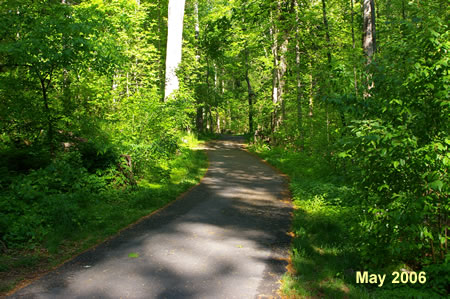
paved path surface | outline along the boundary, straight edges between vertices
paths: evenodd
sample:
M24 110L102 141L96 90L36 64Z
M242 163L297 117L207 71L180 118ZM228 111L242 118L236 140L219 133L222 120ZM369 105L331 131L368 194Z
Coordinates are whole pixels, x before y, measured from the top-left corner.
M266 298L277 297L276 291L279 287L278 281L285 270L287 253L290 240L286 234L290 226L290 205L281 200L286 192L284 179L268 166L255 157L241 150L238 139L230 139L209 143L208 153L210 167L202 183L176 202L113 239L85 253L12 295L11 298ZM129 253L139 253L139 258L129 258Z

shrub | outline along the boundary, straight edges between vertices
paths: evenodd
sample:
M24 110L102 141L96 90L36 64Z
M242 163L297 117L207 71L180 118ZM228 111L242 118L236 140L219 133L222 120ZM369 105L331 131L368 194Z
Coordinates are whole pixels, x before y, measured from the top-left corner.
M447 250L443 245L448 238L446 231L448 224L446 218L449 212L448 195L448 174L449 158L448 149L450 139L436 137L429 143L420 145L418 140L407 127L395 127L380 120L355 122L352 128L353 138L349 139L345 146L346 150L339 155L347 160L347 164L356 169L353 173L353 179L361 194L361 228L364 232L360 243L363 256L368 264L379 265L396 260L407 260L413 264L435 262L444 259Z

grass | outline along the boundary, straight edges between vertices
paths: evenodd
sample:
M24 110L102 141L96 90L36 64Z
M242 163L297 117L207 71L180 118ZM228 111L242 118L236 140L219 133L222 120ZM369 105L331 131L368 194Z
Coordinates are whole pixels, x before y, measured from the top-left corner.
M378 269L373 272L378 274L387 273L385 284L381 287L365 284L356 284L356 272L367 270L360 258L360 253L357 246L358 239L364 232L359 229L358 222L357 198L356 193L350 185L332 169L323 157L288 151L278 148L251 146L250 150L254 152L289 176L294 208L292 230L294 236L291 247L291 264L282 280L281 293L288 298L438 298L437 294L425 288L407 284L393 285L391 273L394 269L399 269L406 265L390 265L388 269Z
M5 250L0 257L0 297L25 282L39 276L65 261L112 236L122 229L171 202L179 195L200 181L207 169L207 161L206 154L200 150L192 150L199 145L193 137L185 137L183 146L175 159L170 162L170 179L160 182L150 182L145 179L141 179L136 187L124 189L109 189L97 194L89 194L88 204L83 205L81 213L84 217L78 228L69 230L63 226L58 229L53 229L42 244L33 244L24 248L10 248Z

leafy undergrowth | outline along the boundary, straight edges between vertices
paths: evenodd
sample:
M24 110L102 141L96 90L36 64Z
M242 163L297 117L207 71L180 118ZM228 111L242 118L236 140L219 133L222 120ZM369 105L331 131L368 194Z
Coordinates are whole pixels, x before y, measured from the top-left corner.
M309 156L305 153L293 152L277 148L270 149L264 146L251 146L250 149L271 164L275 166L290 177L290 188L293 196L294 212L292 231L295 236L292 242L291 253L291 266L282 279L282 294L289 298L422 298L439 298L438 294L432 291L429 286L417 284L392 284L392 273L408 267L400 262L396 264L391 263L382 267L374 268L364 264L360 251L357 245L364 236L364 232L359 225L360 220L357 202L357 194L350 184L346 184L326 162L324 158ZM367 271L378 274L387 273L383 286L356 283L356 275L357 271Z
M24 282L38 276L77 254L108 238L137 220L164 206L199 181L207 170L207 158L203 151L193 149L198 147L198 143L191 135L183 138L176 155L166 164L164 177L157 180L150 176L137 178L136 184L122 186L114 180L115 184L105 182L108 172L101 174L90 174L83 169L76 170L71 167L63 171L64 177L58 171L69 165L58 166L53 169L41 169L12 180L12 186L1 194L0 200L1 216L5 221L2 228L3 239L0 250L0 294L4 294ZM70 185L67 190L51 190L65 184ZM84 178L85 182L81 182L80 176ZM24 194L13 194L20 191ZM52 182L59 186L51 186ZM119 176L116 171L114 177ZM77 188L74 184L81 184ZM49 167L54 167L53 163Z

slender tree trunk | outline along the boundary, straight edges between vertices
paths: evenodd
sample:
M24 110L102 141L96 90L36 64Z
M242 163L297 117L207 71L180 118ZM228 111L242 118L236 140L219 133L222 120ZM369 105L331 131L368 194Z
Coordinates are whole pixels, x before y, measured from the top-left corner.
M194 8L195 28L195 32L196 50L196 54L195 58L197 63L199 62L200 58L200 53L198 45L199 41L200 33L199 19L198 10L198 0L194 0ZM196 113L196 127L198 132L203 132L204 130L204 117L203 104L200 99L201 98L197 98L196 101L197 106Z
M309 103L309 117L311 117L312 118L314 114L314 91L315 83L312 72L312 66L310 62L310 75L309 73L310 80L310 84Z
M351 6L351 25L352 41L352 45L353 51L355 51L356 45L355 35L354 28L354 0L350 0ZM357 75L356 67L354 64L353 68L354 76L354 84L355 94L356 98L358 96L358 92Z
M332 64L331 43L327 14L326 5L326 1L322 0L323 23L324 23L325 30L325 34L327 45L327 52L328 70L331 78L332 74ZM325 107L326 111L326 123L327 143L327 147L329 147L330 141L330 128L329 109L329 105L327 102ZM340 109L339 110L340 114L344 127L345 125L345 116L342 110ZM334 86L333 87L331 83L329 87L329 92L332 93Z
M374 0L363 0L363 36L363 48L366 58L366 69L371 63L376 50L376 38L375 19ZM370 91L374 86L372 79L372 75L368 69L367 83L368 85L367 92L365 92L364 97L366 98L370 96Z
M314 125L313 121L314 113L314 93L315 83L315 79L313 76L312 69L313 71L311 62L310 61L310 84L309 103L309 110L310 130L310 136L313 137L314 135Z
M287 59L288 41L289 43L288 36L287 32L284 36L284 39L280 47L279 54L280 55L278 73L278 81L279 85L278 92L278 101L281 106L281 116L277 119L278 122L276 126L278 128L281 124L284 119L286 119L286 114L284 96L286 81L285 75L287 70Z
M303 120L302 103L303 95L302 91L301 70L300 62L301 58L300 51L300 37L299 32L300 34L299 23L300 22L299 15L299 8L298 1L294 0L295 9L296 13L296 35L295 33L296 41L295 49L296 57L296 77L297 83L296 87L297 105L297 119L299 136L300 144L300 150L304 150L304 137Z
M221 132L221 128L220 115L218 107L216 110L216 133L220 134Z
M325 29L325 33L327 45L327 55L328 67L330 71L331 69L331 63L332 59L331 54L331 43L330 38L328 21L326 8L326 4L325 0L322 0L322 4L323 20L324 25Z
M181 61L182 55L182 44L183 22L184 16L185 0L169 0L168 19L168 34L166 52L166 72L165 99L167 99L173 92L179 88L179 82L176 71Z
M207 130L211 133L213 132L213 123L212 116L211 105L208 103L206 103L206 108L205 106L206 112L205 110L206 122L206 126ZM206 73L206 79L207 91L206 96L207 94L207 99L210 99L210 92L211 88L210 83L210 65L208 57L206 57L206 62L207 66Z
M195 39L198 44L198 42L200 33L199 18L198 4L198 0L195 0L194 5L194 9L195 27ZM196 58L199 59L199 56Z
M196 123L197 131L199 132L203 132L203 126L204 128L203 121L203 108L202 106L198 106L196 112Z
M287 68L286 56L288 47L289 35L285 27L280 31L278 27L277 22L281 23L282 12L281 9L281 1L278 0L276 9L275 16L272 16L272 33L273 43L272 47L273 63L273 80L272 99L274 107L274 111L272 115L272 133L277 131L285 117L285 102L284 104L283 99L285 84L285 75ZM284 35L281 44L279 41L281 31Z
M373 56L376 50L376 35L374 5L374 0L363 0L363 18L364 22L363 35L363 49L366 56L366 64L371 64Z
M277 76L278 68L278 35L274 20L272 20L271 34L272 38L272 53L273 59L272 82L272 101L274 109L274 110L271 117L272 119L271 123L272 131L273 132L275 131L276 123L276 116L278 101L278 74Z
M213 133L214 131L214 123L212 113L211 105L208 105L208 128L210 133Z
M253 134L254 130L253 123L253 112L254 114L253 107L253 103L254 93L252 89L251 84L248 73L248 69L246 70L245 79L247 83L248 91L248 97L249 111L248 115L249 131L250 134Z
M51 76L50 74L50 79L46 79L46 76L42 76L38 70L35 71L38 75L40 82L43 99L44 106L44 110L47 120L47 129L48 127L47 141L50 147L52 154L54 150L53 145L53 138L54 134L53 121L49 105L48 93L48 89L50 85L51 81Z
M252 89L250 80L249 75L249 70L248 55L248 51L246 48L246 64L245 79L247 83L248 97L249 110L248 114L249 132L251 134L253 134L254 130L253 123L253 103L254 93Z
M159 57L160 61L158 69L160 84L159 88L160 88L161 101L164 101L165 77L165 73L164 64L165 60L164 57L164 53L162 43L161 41L163 37L163 20L161 11L162 9L162 5L161 0L158 0L158 4L157 8L158 14L158 45Z

